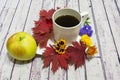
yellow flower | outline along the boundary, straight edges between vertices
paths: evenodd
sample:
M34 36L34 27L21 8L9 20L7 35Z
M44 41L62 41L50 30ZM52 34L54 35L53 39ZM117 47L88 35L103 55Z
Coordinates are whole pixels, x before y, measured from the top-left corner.
M89 36L85 34L86 35L82 35L81 40L83 43L87 45L87 47L91 46L92 45L92 41L90 37Z
M56 49L55 51L59 54L64 54L65 53L66 45L66 41L63 39L61 39L55 43L57 44L55 45Z
M90 46L87 51L87 53L91 56L95 56L93 55L97 53L97 49L95 45L94 46Z

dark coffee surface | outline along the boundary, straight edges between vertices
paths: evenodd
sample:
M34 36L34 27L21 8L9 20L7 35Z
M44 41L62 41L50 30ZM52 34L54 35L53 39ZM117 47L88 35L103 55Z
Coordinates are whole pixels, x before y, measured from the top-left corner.
M78 23L79 25L79 20L73 16L69 15L64 15L66 16L61 16L56 19L55 22L59 25L65 27L72 27L77 25Z

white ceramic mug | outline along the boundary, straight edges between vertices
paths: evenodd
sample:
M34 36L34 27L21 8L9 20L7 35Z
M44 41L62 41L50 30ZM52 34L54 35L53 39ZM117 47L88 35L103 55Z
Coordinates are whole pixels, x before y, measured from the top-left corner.
M54 40L56 41L60 39L65 39L67 42L67 44L71 43L71 42L76 40L78 36L80 27L81 27L83 22L84 22L88 15L88 13L87 12L81 13L80 13L73 9L67 8L62 8L64 9L59 9L56 11L54 13L52 17L53 23L53 28ZM79 23L77 25L70 27L66 27L58 25L55 21L58 17L63 16L65 15L68 15L73 16L79 20Z

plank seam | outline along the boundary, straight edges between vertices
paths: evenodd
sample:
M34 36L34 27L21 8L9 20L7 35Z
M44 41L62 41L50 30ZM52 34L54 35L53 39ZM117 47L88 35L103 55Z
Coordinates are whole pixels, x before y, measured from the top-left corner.
M4 39L5 39L6 39L8 35L8 31L10 30L10 27L14 18L16 12L19 4L20 0L19 0L16 7L11 21L9 27L7 31L7 34L6 34ZM16 60L14 60L13 66L11 71L10 80L12 79L12 75L15 65ZM2 45L1 52L2 52L5 41L5 40L4 41Z
M41 9L43 9L44 1L45 0L42 0L42 4Z
M16 60L14 59L13 67L12 68L10 76L10 80L12 79L12 74L15 66Z
M49 65L48 72L48 80L49 80L50 76L50 67Z
M85 72L84 75L85 80L87 80L87 76L86 65L86 61L84 65L83 64ZM81 12L80 7L80 1L78 0L78 6L79 12Z
M29 80L30 80L32 71L33 62L35 58L33 58L32 61L30 71L29 76Z
M115 2L119 15L120 17L120 8L119 8L116 0L113 1Z
M80 13L80 1L78 0L78 9Z
M114 36L113 35L113 34L110 22L108 16L106 8L104 2L104 0L102 0L103 5L105 12L105 13L107 20L110 30L112 37L113 41L116 51L119 63L120 63L120 57L117 47Z
M31 6L32 0L30 2L30 3L27 13L27 14L24 25L23 30L24 32L26 24L28 17Z
M16 7L11 21L6 34L4 38L4 40L2 44L2 46L0 50L0 54L1 56L1 52L2 52L5 41L5 40L7 37L9 33L10 28L15 15L18 5L20 1L21 0L19 0Z
M68 69L66 72L66 80L68 80Z
M64 7L67 7L68 5L68 0L64 1L66 2Z
M55 10L55 6L56 0L54 0L54 8Z
M84 64L85 76L85 80L87 80L87 72L86 67L86 63Z
M93 58L101 58L101 56L96 56Z
M103 73L105 80L107 80L105 69L103 58L102 53L100 42L100 40L98 36L97 24L96 23L94 13L92 2L91 0L90 0L91 8L92 15L94 23L96 33L96 37L98 42L99 50L101 58L100 58L103 71Z
M0 32L1 32L3 25L3 23L9 10L9 7L6 11L5 18L4 16L3 22L0 23ZM1 19L1 15L2 15L5 8L7 4L7 2L6 2L3 8L1 14L0 12L0 17Z
M1 52L2 52L5 41L5 40L7 37L9 33L10 27L14 18L16 12L19 4L20 0L19 0L16 7L11 21L6 34L4 40L2 44L2 46L0 50L0 54L1 56ZM14 60L13 66L11 71L10 80L12 79L12 75L14 68L16 60Z
M2 9L0 13L0 18L1 16L3 11L6 5L8 0L6 0L5 3L5 4Z
M1 32L3 24L1 22L0 25L0 32Z
M33 58L30 71L29 78L29 80L30 80L32 72L32 69L34 58ZM44 0L42 0L41 10L43 8ZM30 6L32 3L31 1L31 3ZM27 16L29 16L28 14Z

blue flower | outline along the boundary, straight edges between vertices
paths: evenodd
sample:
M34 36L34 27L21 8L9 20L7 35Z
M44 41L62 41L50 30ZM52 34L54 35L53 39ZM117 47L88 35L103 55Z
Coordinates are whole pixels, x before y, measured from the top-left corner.
M79 35L81 36L85 34L87 34L90 38L92 35L93 31L90 25L84 25L80 30Z

